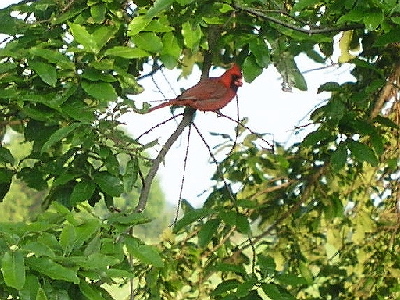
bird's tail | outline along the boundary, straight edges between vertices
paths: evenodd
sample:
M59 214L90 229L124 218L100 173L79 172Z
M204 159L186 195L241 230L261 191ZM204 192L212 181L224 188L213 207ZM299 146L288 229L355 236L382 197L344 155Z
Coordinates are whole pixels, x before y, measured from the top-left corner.
M168 106L172 105L173 104L169 102L171 101L166 101L168 102L165 102L156 106L153 107L148 110L149 113L157 109L158 109Z

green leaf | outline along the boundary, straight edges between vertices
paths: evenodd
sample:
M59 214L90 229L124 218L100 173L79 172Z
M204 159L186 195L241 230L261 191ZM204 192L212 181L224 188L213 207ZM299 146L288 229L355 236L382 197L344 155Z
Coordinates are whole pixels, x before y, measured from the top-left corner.
M91 198L93 194L96 187L95 183L91 181L81 181L83 182L78 182L75 186L73 190L70 198L71 204L72 205L74 206L79 203L87 200Z
M95 119L95 116L92 108L88 106L85 102L78 99L72 98L65 102L62 106L62 108L63 112L73 119L81 122L89 124L90 123Z
M0 33L8 35L13 36L19 33L19 31L21 28L21 26L26 25L24 21L17 18L13 17L10 15L10 11L7 9L2 9L0 12Z
M71 6L73 7L69 9L64 13L62 13L59 15L54 16L51 20L51 23L54 24L59 24L64 23L68 20L72 19L73 18L84 10L87 9L87 6L83 5L81 6L75 6L77 7Z
M153 5L148 11L146 15L146 18L151 19L157 15L164 10L169 9L172 4L175 0L156 0L153 4Z
M175 35L173 33L169 32L163 35L162 41L163 45L168 45L168 47L163 47L162 51L160 53L161 59L167 68L170 69L174 68L176 66L182 51L182 50Z
M356 160L359 162L366 162L373 166L377 166L379 161L378 160L374 152L371 148L364 144L357 141L351 141L347 143L348 147Z
M26 277L25 285L24 285L23 289L19 290L19 299L25 300L24 299L28 300L32 299L37 299L37 296L40 285L37 277L28 273Z
M202 36L202 31L199 24L193 24L189 22L187 22L182 24L182 28L181 32L183 36L184 42L185 45L190 49L197 49L199 43Z
M94 285L93 284L89 285L86 281L82 280L79 285L79 288L85 298L85 299L92 300L105 300L107 299L102 296L103 290L101 287Z
M146 27L152 20L144 16L137 16L132 19L128 26L128 36L134 36L136 35Z
M315 5L320 3L320 0L303 0L296 2L293 6L292 10L294 11L292 12L299 12L303 10L308 7L314 8Z
M91 81L95 81L114 82L118 80L112 75L101 71L96 69L90 68L88 68L82 73L81 77L87 79Z
M128 193L132 190L134 184L137 180L138 177L139 167L137 158L131 158L127 163L125 173L123 176L124 187L124 191Z
M383 23L384 19L384 13L382 10L378 9L373 9L375 10L370 10L364 15L363 20L367 30L372 31L376 29L377 29L377 27Z
M35 241L33 242L27 243L27 244L23 246L23 249L33 253L37 257L46 256L51 257L55 257L55 254L52 248L51 248L47 245L44 244L40 242Z
M6 285L18 290L22 289L25 283L25 271L24 256L22 252L18 251L6 251L2 259L2 264L1 269Z
M377 37L377 38L374 44L375 47L380 47L389 44L396 43L400 42L400 36L397 29L394 29Z
M5 163L15 164L14 163L15 160L14 157L10 151L10 150L1 146L0 147L0 162ZM1 174L0 176L0 183L1 181Z
M335 82L327 82L323 84L318 88L318 89L317 93L326 92L331 92L336 91L340 89L340 87L339 83Z
M384 153L385 149L384 142L384 138L382 135L376 134L372 134L370 140L372 146L375 152L378 156L380 156Z
M106 12L106 8L105 4L101 4L97 5L91 6L90 10L92 18L95 23L101 23L104 21Z
M54 132L49 138L43 145L41 151L41 152L45 152L49 151L50 148L57 143L58 143L66 137L72 132L78 128L81 124L77 123L72 123L74 124L64 127L63 127Z
M161 16L157 19L154 19L147 25L145 29L146 31L157 32L169 32L174 30L174 28L169 25L169 22L166 16Z
M276 62L275 65L278 71L282 76L282 85L284 91L291 91L292 87L295 87L303 91L307 90L307 85L305 80L303 76L298 68L293 56L289 52L286 51L279 53L279 57Z
M34 300L48 300L48 299L45 292L43 288L40 287L38 290L36 297L36 299Z
M215 296L223 294L236 288L240 285L240 282L238 280L234 279L230 279L224 281L219 284L218 285L211 293L212 296Z
M276 284L268 283L263 283L261 287L265 294L272 300L294 300L296 299L287 292L288 291L283 290L278 286Z
M303 91L307 91L307 83L303 75L297 67L292 70L292 74L294 81L294 86L300 90Z
M55 280L60 280L70 282L77 284L81 281L77 276L77 268L67 268L59 264L48 258L42 258L30 257L26 259L26 261L28 266L32 269Z
M194 209L187 212L183 217L183 218L177 221L174 227L174 233L176 233L184 227L202 218L211 214L211 212L209 209L205 209L201 208L203 209Z
M308 49L310 50L306 50L305 53L307 56L317 63L319 63L324 64L326 60L325 57L321 56L321 54L320 52L315 50L316 49Z
M249 48L251 52L255 59L255 61L259 67L263 68L267 67L270 63L270 55L268 47L264 40L260 39L252 39L249 44Z
M220 223L220 220L216 219L210 219L202 226L197 236L198 238L198 244L200 248L206 247L208 243L209 243L216 232Z
M155 267L163 267L164 263L158 251L154 246L148 245L139 245L134 239L130 238L125 240L128 252L143 263L147 264L152 265Z
M256 285L257 281L256 279L250 278L237 286L237 290L235 294L235 296L239 297L239 299L243 299L243 297L247 296L253 288ZM251 299L253 299L252 297Z
M103 101L114 101L116 100L118 95L117 94L115 90L111 84L106 82L94 82L82 81L81 84L82 87L87 94L93 97L98 100Z
M319 145L320 143L324 143L328 140L332 138L331 133L331 132L320 129L319 129L308 134L304 139L302 143L303 148L304 147L313 146Z
M86 242L94 236L99 230L101 225L100 224L98 219L90 219L86 221L86 222L75 227L76 236L75 247L80 247Z
M294 286L303 285L307 284L307 282L305 279L305 278L292 274L277 274L275 277L281 284L286 285Z
M103 193L107 194L111 196L116 197L120 196L121 193L123 193L123 186L119 178L114 176L109 173L105 171L100 171L102 172L97 173L94 175L94 179L95 183L99 186Z
M123 46L116 46L110 49L108 49L105 53L105 55L111 56L115 56L130 59L145 57L146 57L150 56L148 52L142 49Z
M74 248L75 243L76 239L76 234L75 227L72 225L68 224L64 226L59 238L59 242L62 247L64 251L64 254L69 254Z
M340 171L345 165L345 164L347 160L347 150L344 144L342 143L340 144L339 144L337 148L333 153L331 156L330 160L333 170L336 172Z
M102 49L106 44L109 41L113 38L115 33L118 31L118 27L110 26L102 26L95 29L92 34L92 38L95 43L98 50Z
M133 226L148 223L152 220L140 213L131 213L127 215L121 214L114 214L108 217L107 221L111 224L116 224L114 223L120 224Z
M163 46L162 39L153 32L142 32L132 37L132 41L136 47L137 47L146 51L153 52L151 53L156 53L162 50Z
M270 256L266 256L262 254L259 254L257 257L257 261L260 267L261 273L265 275L263 276L271 276L276 273L275 272L276 268L276 264L274 258Z
M215 271L213 270L224 272L230 272L242 275L242 276L246 276L247 274L245 269L243 265L241 264L234 264L222 263L218 263L209 269Z
M93 37L82 25L71 23L69 23L69 26L76 42L80 44L84 47L86 51L97 53L98 53L100 49L97 44Z
M240 214L237 214L236 219L236 226L239 232L244 234L248 234L250 231L250 226L248 218L244 215Z
M231 211L227 210L228 211L224 211L219 214L220 217L227 225L234 226L236 225L236 221L237 213L235 211Z
M30 67L35 71L44 82L53 87L57 86L56 85L57 79L57 75L56 68L52 65L47 63L31 60L29 62Z
M75 66L73 62L65 55L55 50L45 49L34 47L29 49L29 53L35 56L37 56L47 60L50 63L55 64L60 67L64 69L75 69Z
M257 61L256 57L252 54L248 56L247 56L242 66L243 72L244 77L246 81L250 83L255 80L258 76L262 74L263 69L257 62Z
M354 22L361 21L366 15L367 14L365 8L361 6L358 6L346 13L338 19L337 24L342 24L348 22L346 21Z

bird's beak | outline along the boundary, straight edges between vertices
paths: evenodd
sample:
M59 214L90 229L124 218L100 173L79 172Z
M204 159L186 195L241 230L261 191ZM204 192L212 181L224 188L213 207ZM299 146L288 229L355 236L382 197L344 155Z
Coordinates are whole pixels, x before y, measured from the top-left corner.
M236 82L234 82L236 86L241 87L243 84L242 78L238 78L238 79L234 81Z

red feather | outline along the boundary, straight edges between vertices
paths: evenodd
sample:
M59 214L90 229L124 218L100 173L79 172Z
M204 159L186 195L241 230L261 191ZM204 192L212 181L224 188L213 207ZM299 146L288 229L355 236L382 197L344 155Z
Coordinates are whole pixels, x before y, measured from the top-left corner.
M148 112L164 107L173 105L174 106L188 106L203 111L213 111L221 109L229 103L235 96L239 87L242 86L242 73L240 68L237 64L233 64L231 68L227 70L224 74L219 77L213 77L202 79L194 86L185 91L175 99L170 100L157 106L151 108Z

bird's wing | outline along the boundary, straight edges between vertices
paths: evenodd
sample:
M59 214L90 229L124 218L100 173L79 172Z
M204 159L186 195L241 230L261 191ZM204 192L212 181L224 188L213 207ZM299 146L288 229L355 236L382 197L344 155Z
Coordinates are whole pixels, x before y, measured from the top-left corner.
M202 80L194 86L183 92L178 98L180 100L189 100L198 101L222 98L226 93L227 89L219 80L219 78L207 78Z

